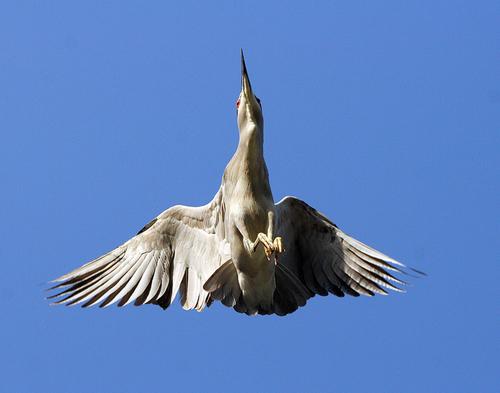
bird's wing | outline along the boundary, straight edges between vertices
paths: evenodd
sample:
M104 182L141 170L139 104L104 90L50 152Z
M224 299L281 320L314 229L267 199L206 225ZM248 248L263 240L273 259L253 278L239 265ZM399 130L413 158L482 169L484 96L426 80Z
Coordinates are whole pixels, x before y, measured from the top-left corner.
M343 232L328 218L299 199L292 197L286 197L276 205L277 214L276 235L282 237L285 252L279 255L278 264L283 264L314 294L325 296L330 293L340 296L347 294L354 296L361 294L372 296L376 293L388 294L383 288L404 292L389 281L405 285L407 284L391 275L387 270L405 273L395 266L405 267L406 266L389 257L354 239Z
M218 267L230 258L230 245L225 239L223 218L225 214L221 188L212 201L207 206L197 207L175 206L165 211L147 225L134 237L112 251L93 261L55 280L64 282L52 288L70 287L51 298L65 295L69 296L53 304L65 303L72 305L84 302L83 308L102 301L100 308L109 305L119 300L118 306L123 306L135 300L135 305L156 304L165 309L171 304L179 291L182 308L202 310L211 299L209 295L203 288L204 283Z

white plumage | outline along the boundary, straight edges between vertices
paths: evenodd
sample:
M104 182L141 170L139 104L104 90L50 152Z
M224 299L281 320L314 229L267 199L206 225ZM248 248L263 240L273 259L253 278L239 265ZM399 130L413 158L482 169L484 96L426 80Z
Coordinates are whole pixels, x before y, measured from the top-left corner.
M408 285L391 275L387 270L402 272L398 267L404 265L350 237L335 226L328 218L297 198L287 197L275 205L270 188L267 169L263 156L263 120L260 102L252 91L242 54L242 90L237 104L240 139L236 153L226 168L220 189L210 203L201 207L174 206L162 213L131 239L111 252L55 280L63 282L53 288L69 287L51 298L66 295L64 299L52 304L81 304L85 307L98 303L102 307L118 302L119 307L134 302L135 305L156 304L167 309L179 292L182 308L202 310L216 300L247 315L268 314L286 315L305 305L307 300L316 294L324 296L331 292L337 296L387 294L383 287L403 292L390 282Z

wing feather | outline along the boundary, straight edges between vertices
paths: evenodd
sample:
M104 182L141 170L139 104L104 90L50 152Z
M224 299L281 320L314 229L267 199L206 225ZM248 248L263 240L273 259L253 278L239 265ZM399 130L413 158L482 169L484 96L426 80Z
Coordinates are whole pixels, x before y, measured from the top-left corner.
M74 299L80 299L80 302L89 298L94 290L100 286L105 284L108 280L113 278L117 271L119 271L121 266L118 259L111 261L109 265L104 267L101 274L94 273L88 278L82 278L79 282L77 274L70 280L73 285L69 288L61 293L53 296L53 297L57 297L63 294L70 294L67 298L52 304L60 304L70 302L69 305L73 305L79 303ZM60 285L66 285L66 283Z
M138 275L140 275L143 266L143 262L147 255L148 254L141 254L132 262L130 266L125 266L123 273L118 281L113 284L108 286L108 289L103 296L106 296L112 289L119 288L106 297L106 300L99 307L105 307L114 303L120 299L132 288L138 283L139 279ZM86 305L89 306L95 303L95 302Z
M145 301L146 304L155 304L164 294L167 290L169 286L170 282L170 277L169 270L167 264L168 258L166 250L162 249L160 252L159 262L156 266L155 272L152 281L152 286L150 294Z
M151 285L153 276L156 268L156 263L159 252L155 251L150 253L147 258L143 263L145 267L142 274L139 278L139 281L134 290L129 292L128 298L124 303L125 296L119 304L119 306L124 306L135 300L140 296L145 293L147 288Z
M92 283L89 287L82 291L73 295L74 299L67 305L73 305L78 304L90 298L91 300L87 302L84 306L87 307L99 301L111 293L115 292L117 287L123 286L124 282L123 277L132 271L133 273L137 268L134 261L124 259L117 265L115 270L105 275L96 275Z
M344 233L327 217L297 198L287 197L275 205L277 214L276 235L282 237L285 251L280 257L279 262L283 264L300 279L313 294L325 295L329 292L338 296L346 294L353 296L365 295L372 296L376 293L388 294L382 287L401 292L405 292L394 285L389 281L404 285L409 285L386 271L408 274L400 268L406 268L405 265L372 248Z
M66 297L52 304L74 305L85 302L82 307L87 307L101 302L100 308L118 302L118 306L123 306L132 302L136 305L147 304L157 304L164 308L171 304L179 292L182 306L188 309L195 308L200 311L205 307L211 296L203 289L203 284L223 262L228 260L230 249L224 235L223 201L221 188L212 201L207 206L197 207L175 206L165 211L142 229L137 235L114 250L53 281L61 282L50 289L64 289L49 298Z

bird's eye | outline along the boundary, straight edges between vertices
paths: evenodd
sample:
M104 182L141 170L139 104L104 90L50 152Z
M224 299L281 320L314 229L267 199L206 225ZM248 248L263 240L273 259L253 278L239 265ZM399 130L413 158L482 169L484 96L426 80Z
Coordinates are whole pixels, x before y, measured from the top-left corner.
M238 100L236 104L236 107L239 108L240 104L240 100Z
M255 97L260 106L261 106L261 102L259 98Z

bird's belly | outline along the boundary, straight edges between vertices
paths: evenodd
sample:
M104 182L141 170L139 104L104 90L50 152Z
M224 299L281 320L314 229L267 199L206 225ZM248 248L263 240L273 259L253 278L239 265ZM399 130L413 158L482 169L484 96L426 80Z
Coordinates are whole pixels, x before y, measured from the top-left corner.
M233 206L230 222L235 224L231 229L231 247L232 259L238 275L238 280L246 305L252 310L269 310L274 301L275 281L275 266L274 259L267 257L263 245L259 243L253 252L249 248L248 244L244 237L244 232L248 237L248 241L255 242L259 233L268 234L269 226L269 214L274 208L270 198L259 199L258 198L240 198L245 202L240 202L237 206Z
M274 300L274 292L276 287L275 280L275 264L273 259L268 259L262 247L258 247L255 252L243 258L234 261L238 275L238 280L245 302L250 309L257 309L261 308L268 311Z

